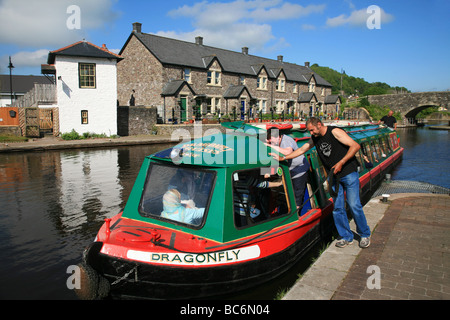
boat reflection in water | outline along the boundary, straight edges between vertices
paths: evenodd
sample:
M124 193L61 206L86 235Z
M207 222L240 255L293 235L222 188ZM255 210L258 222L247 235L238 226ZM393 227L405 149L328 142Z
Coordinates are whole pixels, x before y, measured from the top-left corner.
M331 233L333 227L332 218L333 203L325 185L328 178L314 147L305 154L311 166L304 206L297 210L287 161L277 163L269 154L272 150L264 144L267 135L266 129L241 123L227 123L227 134L218 133L178 145L145 158L128 200L123 211L111 219L107 219L99 231L95 240L83 253L82 270L82 288L76 291L82 300L108 297L120 298L175 299L204 298L243 290L270 280L288 270L316 243ZM362 197L373 192L383 176L395 166L403 152L395 132L388 128L371 125L344 127L352 138L362 144L357 156L360 163L360 176ZM303 127L295 130L290 126L281 126L301 147L310 136ZM271 188L259 188L262 181L272 182ZM373 166L364 164L364 155Z

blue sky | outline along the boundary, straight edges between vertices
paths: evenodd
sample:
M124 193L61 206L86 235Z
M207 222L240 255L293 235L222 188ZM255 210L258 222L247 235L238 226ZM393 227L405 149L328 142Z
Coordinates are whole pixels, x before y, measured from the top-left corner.
M132 22L142 22L142 32L156 34L193 42L196 36L203 36L205 45L240 51L243 46L249 47L250 54L276 59L278 55L283 55L285 61L303 65L306 61L335 69L370 82L385 82L392 86L403 86L414 92L450 90L450 0L417 1L413 0L322 0L313 1L275 0L186 0L149 1L141 0L0 0L0 73L8 74L8 56L12 56L15 74L40 74L40 65L46 62L48 52L84 39L97 45L106 44L109 49L117 52L121 49L132 30ZM79 14L71 9L74 4L79 10ZM372 5L376 5L375 9L367 10Z

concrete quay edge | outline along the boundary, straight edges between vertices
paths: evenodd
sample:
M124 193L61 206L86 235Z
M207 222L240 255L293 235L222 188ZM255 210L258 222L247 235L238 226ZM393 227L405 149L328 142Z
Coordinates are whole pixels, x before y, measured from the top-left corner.
M332 300L334 296L338 291L345 278L349 275L351 269L360 254L362 250L371 250L371 247L365 249L359 248L359 242L355 239L353 244L341 249L335 246L336 239L329 246L284 296L281 300ZM383 218L391 205L398 199L416 197L420 198L425 197L445 197L447 195L416 193L391 194L388 202L382 202L381 197L376 197L370 200L364 207L365 215L373 236L377 231L376 227ZM351 230L355 231L356 227L352 219L350 223ZM367 279L370 275L371 274L367 274ZM447 268L450 266L443 266Z

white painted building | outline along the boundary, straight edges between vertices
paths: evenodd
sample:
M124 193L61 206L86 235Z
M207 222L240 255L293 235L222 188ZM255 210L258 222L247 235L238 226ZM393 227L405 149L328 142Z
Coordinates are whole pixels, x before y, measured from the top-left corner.
M85 41L81 41L66 47L49 53L48 64L42 66L42 73L55 75L56 83L59 133L68 133L75 129L79 134L88 133L105 134L109 136L117 134L117 63L123 58L107 50L105 46L101 48Z

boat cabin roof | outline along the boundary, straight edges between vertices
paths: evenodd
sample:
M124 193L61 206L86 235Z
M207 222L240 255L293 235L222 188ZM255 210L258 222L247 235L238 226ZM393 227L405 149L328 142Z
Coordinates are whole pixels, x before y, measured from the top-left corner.
M219 131L215 133L186 142L181 143L173 147L150 156L150 159L161 160L177 164L222 168L249 165L257 167L277 165L269 154L274 151L269 147L264 144L267 137L267 130L259 127L246 124L243 122L234 122L222 124L227 130L225 134ZM354 140L358 141L387 132L392 131L387 128L382 128L377 125L362 125L358 126L348 126L342 127ZM295 139L299 146L308 141L310 137L309 131L301 130L289 130L283 132Z

